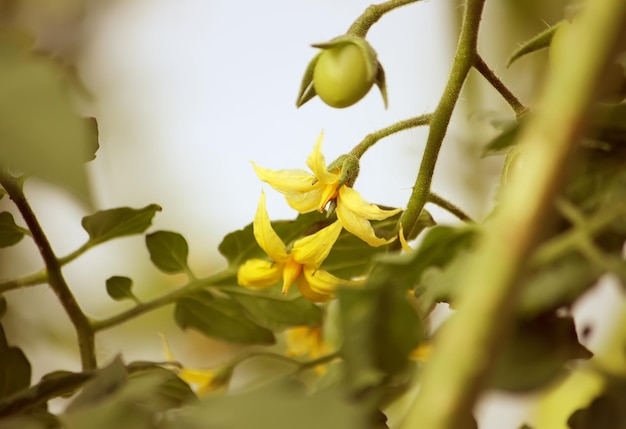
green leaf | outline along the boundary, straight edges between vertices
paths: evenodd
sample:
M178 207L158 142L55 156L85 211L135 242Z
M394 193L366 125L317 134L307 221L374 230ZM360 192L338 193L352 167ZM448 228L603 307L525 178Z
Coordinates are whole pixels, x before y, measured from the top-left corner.
M107 366L99 370L94 378L89 381L66 409L69 413L81 409L88 408L100 402L118 390L127 383L128 376L128 372L120 356L118 356Z
M129 378L129 383L133 383L147 378L151 378L156 375L162 380L152 394L158 397L158 402L162 404L163 409L179 408L184 405L197 399L197 397L190 387L173 372L164 368L157 366L152 366L141 370L132 372ZM131 362L129 369L134 365Z
M7 303L6 298L2 295L0 295L0 319L6 314L7 308Z
M408 292L412 286L413 281L407 281L408 277L398 273L397 267L407 261L406 255L389 255L374 266L365 286L360 288L339 288L338 295L342 335L343 336L342 353L346 367L346 376L351 387L357 390L378 385L386 377L401 374L410 367L409 354L425 337L425 330L421 320L414 307L408 300Z
M151 260L157 268L166 273L172 274L189 271L187 260L189 251L187 242L181 234L169 231L157 231L146 236L146 245L149 252Z
M363 401L352 400L347 394L338 390L321 390L310 394L302 387L282 380L249 392L231 395L206 397L196 405L188 408L184 414L180 414L178 419L167 425L165 429L183 428L188 429L203 429L208 428L231 429L360 429L373 427L367 424L371 413L371 406Z
M626 427L626 416L623 411L623 397L621 402L608 395L601 395L593 400L589 406L583 409L576 410L567 420L568 427L572 429L584 429L611 428L620 429Z
M0 212L0 248L5 248L17 244L25 235L23 231L15 222L13 217L11 213L7 212Z
M273 344L275 340L272 332L250 320L244 309L232 299L223 297L215 297L206 291L199 291L179 299L176 304L175 313L175 321L182 329L193 328L207 336L232 342L246 344Z
M161 207L155 204L151 204L141 209L134 209L126 207L111 209L97 212L82 219L82 226L89 235L89 242L92 246L115 238L143 233L151 224L153 218L157 211L161 211Z
M576 254L572 254L560 259L554 263L542 268L525 279L520 302L520 311L527 317L532 317L562 307L569 306L588 290L595 285L602 271L594 267L584 258Z
M106 289L107 293L113 300L120 301L128 299L136 301L136 297L132 294L132 279L122 276L112 276L106 280Z
M181 403L180 392L175 393L167 387L172 380L172 374L165 371L152 370L133 376L128 377L124 383L116 373L112 376L121 383L112 385L108 395L104 392L78 408L74 407L70 408L60 417L63 423L63 429L108 429L112 428L121 429L155 428L158 422L158 427L162 427L161 423L164 419L164 412L171 408L175 404ZM99 377L105 377L107 373L103 370L99 372ZM114 371L122 370L123 366ZM170 396L173 392L175 397Z
M517 392L527 392L544 387L566 374L565 363L575 359L587 359L592 356L591 352L579 343L573 319L569 317L558 317L552 314L546 314L528 321L521 322L509 336L495 364L491 379L490 386L496 389Z
M2 326L0 324L0 398L4 398L30 386L31 376L31 367L29 362L22 350L16 347L9 346Z
M539 50L548 47L556 30L557 30L564 21L560 21L522 44L511 56L507 62L506 67L508 67L518 59L528 54Z
M0 400L0 418L5 418L8 416L21 414L26 412L31 413L39 406L54 398L70 395L83 385L87 381L93 377L95 373L74 373L66 371L57 371L43 376L40 382L27 389L21 390L11 395Z
M411 277L418 281L426 269L430 267L442 267L446 265L454 259L459 251L467 249L471 245L475 238L477 230L470 226L455 227L445 226L435 226L428 231L419 247L410 255L410 267Z
M32 51L33 43L25 37L13 30L1 29L0 37L0 158L5 165L32 175L69 190L84 202L91 204L89 181L83 164L93 151L94 127L77 114L71 91L70 79L62 65L43 55Z
M1 201L6 194L6 191L2 188L0 188L0 199Z
M492 155L498 155L508 150L515 145L521 128L519 122L515 121L510 123L510 125L506 126L502 132L488 143L483 150L482 156L484 157Z
M297 326L318 326L322 324L323 316L323 312L320 307L305 298L300 296L296 298L287 298L280 294L276 294L272 295L270 291L257 292L242 288L221 288L220 290L227 293L240 305L244 308L247 315L253 321L258 324L275 332Z
M328 256L322 265L321 268L341 278L347 279L366 275L370 270L373 261L376 255L385 254L388 250L388 246L373 247L364 242L357 237L345 230L343 230ZM401 212L391 217L381 221L375 221L371 222L377 236L387 239L392 237L401 214ZM435 223L431 215L427 210L423 210L419 217L415 228L412 234L407 240L412 240L425 228L433 226Z

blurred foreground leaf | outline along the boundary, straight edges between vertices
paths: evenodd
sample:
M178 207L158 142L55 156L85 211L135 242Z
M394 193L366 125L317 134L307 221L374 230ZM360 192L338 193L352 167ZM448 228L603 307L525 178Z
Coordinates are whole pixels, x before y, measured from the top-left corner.
M84 202L91 204L89 183L83 163L93 157L93 148L97 146L97 131L94 121L78 117L71 98L69 80L63 67L49 58L31 51L32 42L22 35L12 30L0 29L0 156L3 166L33 175L69 190Z
M566 363L575 359L589 359L593 354L579 343L575 328L574 320L570 317L558 317L552 314L546 314L528 321L521 321L508 338L503 350L497 359L490 383L492 388L516 392L526 392L542 388L566 374Z
M327 390L308 395L303 387L290 382L282 382L256 389L251 392L234 395L207 397L194 406L186 408L171 424L166 425L165 429L183 428L190 429L302 429L369 429L367 409L358 401L350 401L345 393L337 390Z

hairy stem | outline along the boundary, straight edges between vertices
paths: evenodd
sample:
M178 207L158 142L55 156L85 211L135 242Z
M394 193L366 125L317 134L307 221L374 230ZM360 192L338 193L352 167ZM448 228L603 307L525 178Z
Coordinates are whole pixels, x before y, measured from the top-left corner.
M223 271L215 274L203 279L194 280L174 291L156 298L152 300L143 302L128 310L111 317L97 321L91 322L92 329L96 332L111 328L139 316L162 307L172 304L179 299L188 294L211 285L215 285L230 279L235 275L232 270L227 269Z
M492 218L487 222L476 252L467 258L462 278L458 278L460 295L455 313L438 332L431 359L422 372L420 390L403 426L407 428L451 429L462 426L458 416L469 416L479 395L486 386L492 364L507 336L515 315L520 283L518 279L528 263L529 256L542 237L546 223L552 214L554 197L560 186L572 150L582 132L599 82L608 63L609 54L615 42L626 30L626 3L622 0L594 0L577 17L580 35L576 49L569 49L560 63L549 76L538 104L541 108L533 113L519 137L518 145L524 166L514 170L510 179L505 185L500 203Z
M519 100L504 84L486 64L481 56L477 54L474 67L498 92L510 106L513 110L518 118L527 112L527 108Z
M411 236L416 225L421 211L428 200L433 176L440 149L443 142L452 113L458 99L461 90L469 72L475 63L477 55L476 47L481 16L485 0L468 0L465 9L461 31L451 72L443 94L430 122L430 130L420 167L407 207L399 220L406 236Z
M466 214L463 210L451 202L445 199L437 194L431 192L428 197L427 201L440 207L446 210L461 220L465 222L474 222L470 216Z
M399 132L405 130L421 126L428 125L432 117L432 114L425 114L416 117L400 121L390 126L369 134L356 146L352 150L350 154L360 159L366 151L380 140L391 135Z
M367 7L363 14L356 19L347 32L349 34L364 38L371 27L385 14L397 8L419 1L420 0L392 0L379 4L373 4Z
M45 265L48 274L47 279L48 283L53 290L71 321L76 331L82 366L83 370L89 370L98 367L95 355L95 344L94 333L88 319L81 309L63 276L60 264L48 240L22 190L21 186L16 179L7 175L0 175L0 183L17 207L31 232Z

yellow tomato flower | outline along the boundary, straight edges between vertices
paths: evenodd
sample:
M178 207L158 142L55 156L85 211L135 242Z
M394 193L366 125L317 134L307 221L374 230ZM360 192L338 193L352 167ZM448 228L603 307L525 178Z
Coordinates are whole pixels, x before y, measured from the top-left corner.
M221 392L225 390L229 382L232 375L232 366L221 366L209 369L192 369L176 366L174 370L180 378L190 386L195 391L198 396L203 396L209 393ZM165 356L168 361L177 362L175 359L165 335L160 334Z
M398 213L402 209L384 210L364 200L359 193L347 184L342 183L341 172L341 164L329 172L321 149L323 134L320 134L312 152L306 162L313 174L298 169L278 170L271 170L260 167L253 163L257 175L262 180L284 195L289 205L300 213L306 213L316 210L323 212L330 201L336 201L336 212L340 223L347 230L372 246L378 246L387 244L395 239L387 240L377 237L371 225L369 220L383 220Z
M266 208L264 192L261 197L253 223L254 235L258 244L272 260L251 259L242 264L238 271L238 283L242 286L252 289L264 289L276 284L282 279L283 283L282 290L283 294L287 293L295 281L302 295L311 300L321 302L331 298L336 287L340 285L357 285L361 282L343 280L319 268L328 255L342 228L341 224L337 221L315 233L295 241L290 251L273 229Z
M312 359L315 359L330 353L330 347L324 340L321 326L314 327L300 326L286 330L287 355L291 357L298 357L307 356ZM324 365L319 365L315 367L315 371L321 375L325 373L326 369Z

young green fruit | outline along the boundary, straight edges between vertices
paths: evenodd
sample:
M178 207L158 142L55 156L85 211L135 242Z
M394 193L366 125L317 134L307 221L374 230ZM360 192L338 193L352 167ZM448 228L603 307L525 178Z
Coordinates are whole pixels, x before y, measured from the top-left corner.
M337 108L344 108L352 105L365 96L375 83L380 89L386 106L387 104L385 78L384 70L378 61L376 53L365 39L347 34L334 39L326 43L312 45L323 50L309 63L305 72L296 104L299 107L317 95L329 106Z
M353 44L341 44L331 48L323 50L319 57L314 70L313 83L317 95L328 105L337 108L347 107L357 102L368 93L374 82L373 75L368 59L363 56L361 50Z

